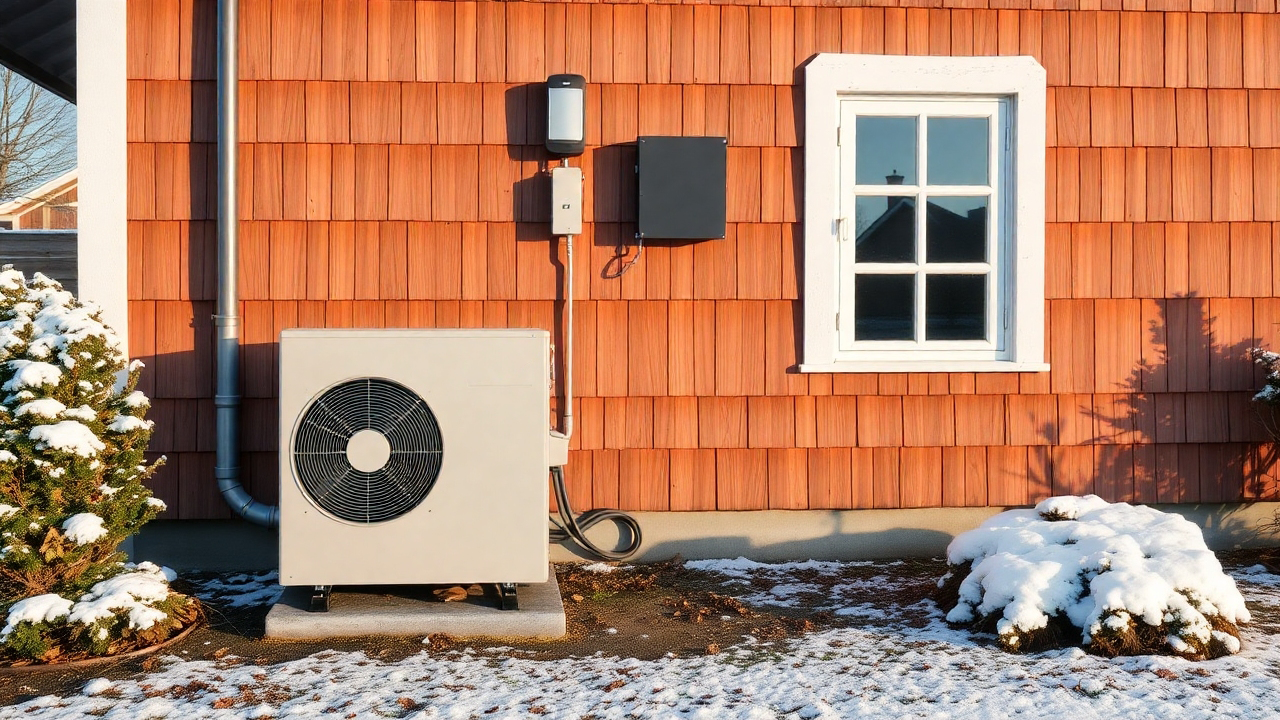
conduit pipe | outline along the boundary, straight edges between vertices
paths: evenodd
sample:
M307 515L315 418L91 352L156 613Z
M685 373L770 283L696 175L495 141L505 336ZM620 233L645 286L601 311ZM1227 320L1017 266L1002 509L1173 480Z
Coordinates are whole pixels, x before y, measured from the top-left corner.
M592 509L575 518L571 507L565 482L565 467L557 463L551 470L560 523L549 532L551 542L561 542L571 538L588 554L604 560L615 561L627 559L638 551L643 541L640 525L632 516L618 510L603 508ZM560 431L552 431L552 438L564 444L564 456L567 460L567 448L574 429L573 403L573 305L574 283L573 235L563 235L565 244L564 333L564 396ZM607 520L612 520L629 531L629 542L620 550L607 550L595 544L585 534L588 529ZM562 167L569 167L568 161L565 157L561 162Z
M218 287L216 313L213 318L215 333L216 386L214 399L216 411L216 452L214 473L223 498L235 513L245 520L270 528L278 526L278 507L261 503L250 496L241 484L239 461L239 366L240 356L238 298L238 200L237 177L238 151L237 125L238 87L238 0L217 0L217 153L217 267Z
M565 291L565 310L564 315L565 323L564 403L561 432L566 439L573 437L574 421L572 402L573 398L573 334L574 330L573 315L574 272L573 245L573 235L564 235L566 256L565 265L566 282ZM569 167L568 157L561 160L561 167Z

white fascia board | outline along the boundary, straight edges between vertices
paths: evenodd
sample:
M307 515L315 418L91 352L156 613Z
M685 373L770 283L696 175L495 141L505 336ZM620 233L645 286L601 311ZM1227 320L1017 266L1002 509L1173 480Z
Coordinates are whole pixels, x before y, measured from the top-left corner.
M1015 156L1017 160L1015 194L1015 238L1012 359L976 364L947 359L942 352L930 363L936 371L971 366L987 371L1047 371L1044 359L1044 203L1046 71L1032 56L964 57L869 55L824 53L816 55L804 66L805 88L803 328L801 372L881 372L879 363L838 361L835 315L838 309L837 240L839 157L837 146L841 95L879 95L1004 96L1014 98Z
M1046 72L1032 56L908 56L825 53L815 56L806 66L806 92L812 87L825 93L892 94L914 95L925 94L1019 95L1046 86Z
M943 372L1046 372L1050 369L1048 364L1043 362L1029 362L986 360L947 360L941 358L933 360L911 361L842 361L824 364L812 364L804 363L797 366L800 373L920 373Z
M127 119L126 64L127 37L126 0L76 0L77 68L77 126L79 189L77 271L80 298L98 304L105 320L117 333L127 352L128 329L127 238Z
M33 209L45 204L42 198L63 187L73 184L76 180L78 169L73 169L25 193L21 196L4 204L0 204L0 217L18 214L28 208Z

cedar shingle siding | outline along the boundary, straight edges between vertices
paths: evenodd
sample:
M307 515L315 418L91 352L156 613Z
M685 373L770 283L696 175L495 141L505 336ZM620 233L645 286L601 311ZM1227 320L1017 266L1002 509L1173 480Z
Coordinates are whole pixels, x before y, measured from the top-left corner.
M935 0L930 8L331 0L246 0L241 3L241 289L243 300L244 475L253 494L271 503L277 494L276 340L282 328L302 326L556 327L559 279L549 229L542 143L547 73L581 72L588 80L585 225L578 243L575 368L578 428L568 474L575 504L653 510L1021 505L1053 493L1096 492L1112 500L1188 502L1278 497L1276 481L1256 471L1260 433L1247 401L1258 380L1242 351L1257 340L1274 344L1280 319L1280 192L1280 21L1274 0ZM1046 224L1047 340L1052 373L794 375L799 315L802 94L797 67L815 52L1035 55L1049 72ZM129 278L131 348L149 364L142 388L154 398L155 450L170 456L156 486L176 518L227 517L213 482L212 327L214 280L213 0L129 0ZM728 236L722 241L646 247L642 261L620 280L600 277L617 244L634 234L636 134L728 135Z

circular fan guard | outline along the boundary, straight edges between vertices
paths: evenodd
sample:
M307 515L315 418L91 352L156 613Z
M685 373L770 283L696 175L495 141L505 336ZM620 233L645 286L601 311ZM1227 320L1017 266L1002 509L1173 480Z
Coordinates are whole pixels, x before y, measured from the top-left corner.
M427 497L440 473L442 460L442 438L435 416L421 397L403 385L382 378L365 378L336 384L314 399L304 412L294 434L293 453L296 475L303 490L318 507L338 518L357 523L375 523L394 519L412 510ZM374 430L384 435L391 449L385 465L368 473L355 469L348 460L347 447L352 436L363 430Z

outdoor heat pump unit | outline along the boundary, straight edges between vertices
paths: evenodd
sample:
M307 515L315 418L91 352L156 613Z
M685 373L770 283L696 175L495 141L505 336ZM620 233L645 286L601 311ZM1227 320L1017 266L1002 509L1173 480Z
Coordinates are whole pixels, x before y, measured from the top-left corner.
M515 583L536 583L548 580L548 508L550 335L542 329L293 329L282 331L279 348L280 386L280 583L324 588L324 609L332 585L496 583L513 589Z

